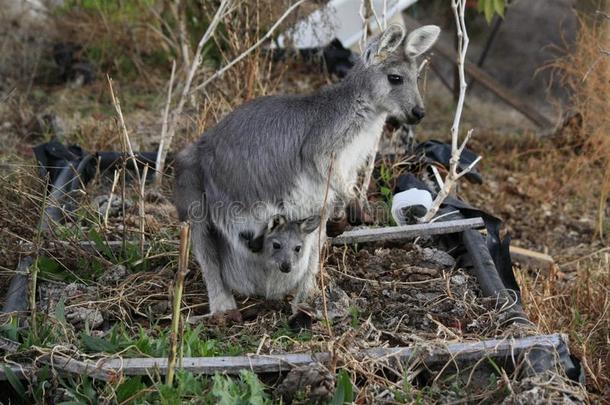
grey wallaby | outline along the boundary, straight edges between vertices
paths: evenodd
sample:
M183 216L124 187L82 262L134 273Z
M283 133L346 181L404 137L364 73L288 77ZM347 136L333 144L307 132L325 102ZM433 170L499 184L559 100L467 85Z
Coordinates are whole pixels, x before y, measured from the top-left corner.
M359 170L372 152L387 119L410 124L419 122L424 117L424 107L418 88L418 65L415 58L431 48L441 30L435 26L424 26L413 31L407 36L401 26L390 26L377 39L370 41L361 57L341 82L320 89L310 94L259 97L238 107L215 126L207 130L197 142L184 148L176 158L175 202L180 218L191 221L193 249L206 281L211 314L237 309L232 290L244 293L237 288L250 274L269 275L272 269L252 269L257 254L244 243L243 235L253 229L263 229L275 215L284 215L289 222L321 214L321 228L304 235L300 266L289 273L296 288L293 309L316 289L315 277L319 270L319 250L325 240L324 226L331 206L352 199ZM287 295L291 290L284 290L277 295Z

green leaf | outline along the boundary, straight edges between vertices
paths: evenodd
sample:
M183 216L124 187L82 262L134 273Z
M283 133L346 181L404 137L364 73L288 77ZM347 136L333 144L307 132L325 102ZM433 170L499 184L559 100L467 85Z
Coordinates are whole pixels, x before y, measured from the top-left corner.
M258 378L256 374L250 371L242 370L240 374L241 379L245 382L249 389L249 403L252 405L263 405L266 399L266 395L264 391L264 386Z
M478 0L477 7L478 12L481 13L484 11L484 8L486 0Z
M494 13L494 0L486 0L484 10L485 17L488 23L491 23Z
M346 403L351 404L353 401L353 388L349 374L344 370L340 370L337 380L337 389L333 397L330 402L331 405L342 405Z
M110 258L112 257L112 252L108 245L97 230L93 228L91 228L88 234L89 239L94 242L97 250L102 253L105 257Z
M505 0L493 0L494 5L494 9L496 13L502 17L504 17L505 7Z
M25 388L13 370L3 365L4 374L12 387L22 400L26 401L27 397Z
M105 352L112 353L117 351L119 347L116 345L104 339L98 337L94 337L89 335L83 334L81 337L81 341L86 349L91 352Z
M67 324L65 316L65 296L62 295L59 301L56 306L55 311L55 317L62 325L66 325Z
M116 391L117 396L117 400L119 403L124 401L133 397L141 391L147 387L143 384L141 380L141 376L136 376L127 378L123 383L119 385Z

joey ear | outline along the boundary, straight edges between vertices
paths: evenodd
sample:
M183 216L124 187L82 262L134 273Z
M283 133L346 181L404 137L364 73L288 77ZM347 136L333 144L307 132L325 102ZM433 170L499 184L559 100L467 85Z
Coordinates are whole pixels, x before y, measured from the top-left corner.
M266 230L266 234L274 230L280 226L284 225L287 223L287 219L284 215L278 214L279 215L275 215L269 219Z
M406 54L411 57L416 57L430 49L437 40L440 33L440 27L433 25L426 25L412 31L407 37L405 46Z
M389 54L395 51L401 44L405 36L405 30L401 25L393 24L388 27L381 35L378 39L371 41L365 49L364 56L365 63L370 64L376 61L383 60Z
M321 219L320 215L314 215L303 220L299 223L299 227L301 231L305 234L308 234L312 232L320 226L321 220Z

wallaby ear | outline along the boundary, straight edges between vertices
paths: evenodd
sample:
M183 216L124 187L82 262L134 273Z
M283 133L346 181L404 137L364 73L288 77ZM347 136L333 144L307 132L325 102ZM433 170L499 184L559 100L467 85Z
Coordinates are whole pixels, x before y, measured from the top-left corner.
M274 230L278 227L286 224L287 220L285 216L280 214L278 214L270 218L266 229L266 233L269 233Z
M440 27L433 25L426 25L412 31L407 37L405 48L406 50L406 54L411 57L416 57L427 51L436 41L440 33Z
M262 233L255 237L253 231L244 231L239 233L239 237L244 241L249 249L254 253L260 252L263 248L264 240L264 234Z
M388 27L381 35L379 38L369 43L364 53L364 59L367 64L373 63L376 60L382 60L389 54L395 51L400 46L405 36L405 30L401 25L393 24Z
M316 215L309 217L301 221L299 225L300 229L304 234L308 234L312 232L319 227L321 222L321 218L320 215Z

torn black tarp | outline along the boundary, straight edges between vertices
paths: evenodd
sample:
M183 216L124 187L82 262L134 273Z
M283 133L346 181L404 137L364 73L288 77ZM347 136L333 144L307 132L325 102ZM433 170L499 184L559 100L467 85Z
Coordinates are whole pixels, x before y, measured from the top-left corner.
M66 146L55 140L32 148L39 165L39 173L42 178L48 178L49 184L48 190L49 196L42 221L42 228L46 230L50 229L52 223L56 222L61 223L64 219L64 213L72 212L77 206L74 193L82 190L94 177L98 168L101 174L108 172L119 165L127 155L119 152L99 152L91 154L76 145ZM143 167L147 165L154 168L156 159L156 152L135 153L138 166ZM126 163L126 168L133 170L134 164L130 158Z
M420 153L424 155L428 163L439 163L449 170L451 155L451 146L452 145L435 140L431 140L418 144L416 148L416 153ZM459 171L463 171L479 157L477 154L466 148L461 153L458 167ZM482 176L475 166L470 172L465 175L465 178L472 183L482 184L483 180Z
M346 76L348 71L354 66L357 56L350 50L344 47L340 40L336 38L324 47L308 48L301 48L294 51L282 48L275 48L271 50L275 61L280 60L292 55L297 55L301 57L304 62L321 62L329 74L342 78Z

